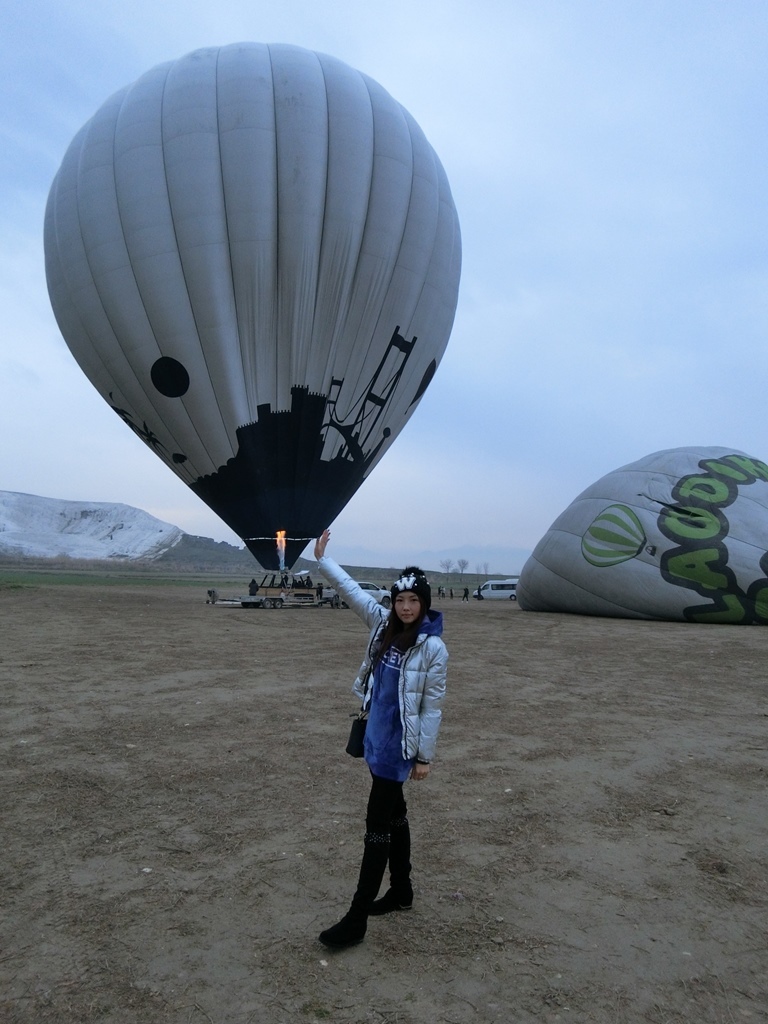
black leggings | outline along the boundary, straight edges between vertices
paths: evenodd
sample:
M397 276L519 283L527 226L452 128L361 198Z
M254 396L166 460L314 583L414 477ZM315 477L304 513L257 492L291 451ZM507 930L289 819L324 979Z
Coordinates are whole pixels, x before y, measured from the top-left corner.
M366 820L366 832L380 835L389 834L392 828L405 823L407 812L407 807L403 792L403 783L379 777L372 774L372 785L367 807Z

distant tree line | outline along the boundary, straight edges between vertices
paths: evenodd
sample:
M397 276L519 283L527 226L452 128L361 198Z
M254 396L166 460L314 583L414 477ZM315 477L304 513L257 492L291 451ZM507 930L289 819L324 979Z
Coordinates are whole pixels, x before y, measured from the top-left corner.
M440 566L443 572L447 575L451 573L455 566L461 578L469 565L468 559L460 558L455 560L447 558L440 561ZM489 562L476 565L476 574L483 575L487 576L489 573Z

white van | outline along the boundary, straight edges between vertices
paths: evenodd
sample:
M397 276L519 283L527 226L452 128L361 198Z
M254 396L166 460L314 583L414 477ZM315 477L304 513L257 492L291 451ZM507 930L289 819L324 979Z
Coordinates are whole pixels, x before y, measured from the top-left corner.
M489 580L482 584L479 588L474 591L473 596L477 599L482 600L486 599L495 600L516 600L516 591L518 578L511 578L503 580Z

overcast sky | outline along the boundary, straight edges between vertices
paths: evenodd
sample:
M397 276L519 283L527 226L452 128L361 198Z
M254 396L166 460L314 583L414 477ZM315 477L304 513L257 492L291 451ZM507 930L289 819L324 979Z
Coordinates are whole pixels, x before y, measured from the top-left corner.
M334 55L377 80L414 115L446 168L463 230L463 274L454 332L434 381L405 430L333 526L333 551L340 560L384 566L421 558L464 557L511 573L575 495L604 474L653 451L685 445L728 445L767 459L768 291L766 172L768 165L768 2L755 0L221 0L5 0L0 15L0 125L0 489L68 499L126 502L194 533L236 543L237 539L108 408L76 365L58 331L45 288L42 227L48 189L72 136L109 96L153 66L201 47L243 41L292 43Z

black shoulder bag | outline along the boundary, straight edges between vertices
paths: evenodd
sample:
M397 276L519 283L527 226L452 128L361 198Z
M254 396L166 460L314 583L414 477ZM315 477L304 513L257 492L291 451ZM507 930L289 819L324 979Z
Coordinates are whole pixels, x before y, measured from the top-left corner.
M368 717L368 712L365 706L365 702L371 677L371 670L369 669L364 686L364 693L363 704L359 712L353 716L353 720L346 748L346 752L351 756L356 758L360 758L364 756L364 741Z

